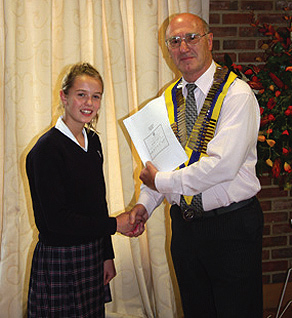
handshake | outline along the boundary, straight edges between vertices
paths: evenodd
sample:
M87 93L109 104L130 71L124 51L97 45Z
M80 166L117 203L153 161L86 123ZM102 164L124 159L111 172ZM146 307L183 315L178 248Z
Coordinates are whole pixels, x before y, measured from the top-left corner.
M121 232L120 233L130 237L136 237L140 235L144 232L145 227L145 223L148 218L148 214L146 208L141 204L136 204L131 211L122 213L116 217L117 223L117 232ZM153 190L157 191L155 184L155 176L158 171L156 167L152 163L148 161L145 166L142 170L140 174L140 178L143 183L148 187Z
M146 222L148 218L148 214L146 209L145 208L142 204L136 204L131 211L122 213L116 217L117 225L117 232L130 237L136 237L140 235L144 232L145 226L145 222Z

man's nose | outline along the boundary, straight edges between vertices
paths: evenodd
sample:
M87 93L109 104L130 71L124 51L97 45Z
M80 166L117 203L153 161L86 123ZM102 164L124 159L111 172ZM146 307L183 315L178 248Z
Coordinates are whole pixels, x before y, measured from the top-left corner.
M189 46L188 46L186 41L184 40L186 39L182 39L181 42L180 47L180 51L184 52L189 50Z

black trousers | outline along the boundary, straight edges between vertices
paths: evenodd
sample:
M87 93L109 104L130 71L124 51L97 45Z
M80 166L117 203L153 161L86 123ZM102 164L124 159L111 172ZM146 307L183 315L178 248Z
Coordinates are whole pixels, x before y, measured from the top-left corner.
M186 222L182 217L180 209L177 205L171 206L172 232L171 251L175 270L180 290L185 318L263 318L262 281L262 248L263 214L259 203L256 199L249 204L237 210L224 214L190 222Z

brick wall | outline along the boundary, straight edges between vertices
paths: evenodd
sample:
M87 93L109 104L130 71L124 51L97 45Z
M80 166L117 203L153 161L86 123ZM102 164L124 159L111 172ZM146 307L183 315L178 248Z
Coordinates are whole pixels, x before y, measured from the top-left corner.
M246 65L251 63L258 64L256 59L263 52L261 48L263 37L250 25L253 11L255 17L261 23L271 23L276 26L288 26L283 17L283 8L288 7L292 10L292 1L259 0L251 1L237 0L239 1L228 1L210 0L210 16L209 21L211 30L214 34L214 43L213 52L215 60L219 62L222 61L225 53L229 54L233 61L237 64Z
M287 271L292 265L292 229L290 225L290 220L292 216L292 203L291 190L287 191L282 189L276 184L274 184L272 179L268 176L260 177L262 189L258 195L264 214L264 222L263 253L262 257L263 261L263 283L279 283L285 281Z
M251 1L228 1L210 0L210 19L209 19L211 30L214 34L214 44L213 51L214 59L219 62L222 61L225 53L229 54L232 59L235 63L243 65L252 64L260 64L255 59L263 52L261 48L263 37L250 25L252 12L261 23L271 23L276 26L288 26L283 19L283 7L289 7L292 11L292 1L259 0ZM292 266L292 229L290 226L290 219L292 216L292 196L290 192L282 190L267 176L261 178L262 189L258 196L264 212L265 220L263 247L263 282L267 284L274 283L279 283L284 282L288 268Z

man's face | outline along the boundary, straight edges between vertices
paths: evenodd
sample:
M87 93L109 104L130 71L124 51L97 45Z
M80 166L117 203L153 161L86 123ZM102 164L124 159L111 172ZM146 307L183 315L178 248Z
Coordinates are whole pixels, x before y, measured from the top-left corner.
M213 35L210 33L200 38L200 39L195 45L188 44L183 40L178 48L174 48L168 47L169 53L175 64L182 74L186 81L191 82L196 81L209 67L212 61L212 53L211 55ZM179 15L171 21L166 34L166 40L174 36L178 36L184 38L187 33L195 33L203 36L205 33L201 20L193 16L187 15Z

